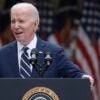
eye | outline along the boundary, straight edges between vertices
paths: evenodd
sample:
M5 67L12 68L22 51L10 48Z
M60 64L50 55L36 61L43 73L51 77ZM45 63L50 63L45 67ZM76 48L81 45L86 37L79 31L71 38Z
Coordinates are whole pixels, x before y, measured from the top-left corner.
M11 24L14 24L15 22L15 20L11 20Z
M19 23L24 23L24 20L19 20Z

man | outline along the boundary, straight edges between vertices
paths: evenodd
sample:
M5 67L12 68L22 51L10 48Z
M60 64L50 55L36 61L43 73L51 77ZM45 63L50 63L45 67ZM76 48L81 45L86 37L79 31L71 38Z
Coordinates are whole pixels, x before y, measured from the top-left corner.
M58 78L62 77L67 78L67 77L74 78L86 78L90 80L91 86L93 86L93 80L91 76L87 75L83 72L66 57L63 50L60 46L52 45L42 40L38 37L36 36L36 32L38 28L39 24L39 14L37 9L32 4L26 3L18 3L11 8L11 29L16 41L13 42L7 45L6 45L0 49L0 77L3 78L37 78L41 76L41 72L42 73L42 79L43 78ZM35 47L38 51L38 55L37 59L38 65L33 64L33 67L31 63L31 62L26 61L27 59L31 59L31 52ZM50 65L44 65L43 62L45 63L46 57L47 57L51 58ZM45 55L47 50L50 50L49 55L44 58ZM26 51L22 48L26 48L24 47L28 47L28 50ZM34 56L36 56L35 53ZM43 74L42 71L43 71L44 71ZM26 67L28 68L23 68ZM28 51L28 55L27 53ZM28 72L29 71L31 72Z

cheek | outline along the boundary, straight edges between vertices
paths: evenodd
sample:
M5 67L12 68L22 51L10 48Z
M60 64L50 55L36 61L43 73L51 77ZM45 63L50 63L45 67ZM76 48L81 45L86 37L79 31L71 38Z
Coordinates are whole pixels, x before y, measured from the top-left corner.
M12 24L11 27L10 25L12 32L14 29L13 25Z
M32 24L28 24L24 26L24 29L27 31L33 30L34 29L34 25Z

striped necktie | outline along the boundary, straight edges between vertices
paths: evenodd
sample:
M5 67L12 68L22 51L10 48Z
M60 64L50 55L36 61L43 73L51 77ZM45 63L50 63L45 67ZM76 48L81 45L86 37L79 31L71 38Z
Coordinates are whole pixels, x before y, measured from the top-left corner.
M30 66L29 57L27 51L29 48L27 47L25 47L21 50L23 50L23 52L21 56L20 63L20 74L22 78L30 78L31 76L32 70L31 72Z

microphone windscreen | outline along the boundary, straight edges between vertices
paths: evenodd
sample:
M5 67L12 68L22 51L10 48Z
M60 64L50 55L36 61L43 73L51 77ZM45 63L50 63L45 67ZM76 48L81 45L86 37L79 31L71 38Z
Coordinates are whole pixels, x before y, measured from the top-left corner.
M32 57L33 54L37 55L38 53L37 49L36 48L32 49L32 50L30 54Z

